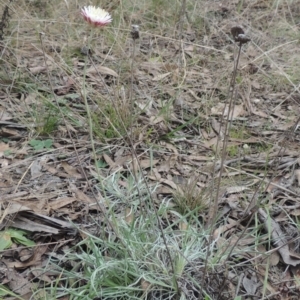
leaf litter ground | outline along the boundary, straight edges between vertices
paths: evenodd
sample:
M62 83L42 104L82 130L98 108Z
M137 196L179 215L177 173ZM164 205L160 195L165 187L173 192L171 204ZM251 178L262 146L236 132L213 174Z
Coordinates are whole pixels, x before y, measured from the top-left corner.
M10 2L9 26L2 26L2 55L0 120L1 132L0 152L1 228L5 246L1 253L1 291L8 299L10 291L25 299L41 297L44 286L69 285L65 278L60 279L60 273L49 263L53 258L59 260L61 269L71 270L78 261L77 253L87 250L74 247L91 235L100 236L103 240L116 238L112 229L119 221L133 227L149 206L147 195L150 189L156 209L163 210L160 221L166 231L171 230L175 240L189 228L205 231L211 222L211 203L218 197L218 221L214 224L211 256L217 262L205 269L205 256L190 261L176 278L184 299L202 299L203 291L194 281L204 284L208 299L298 299L300 254L299 245L299 185L300 181L298 116L299 112L299 3L292 1L284 3L273 1L232 1L221 3L213 1L188 2L184 19L173 20L174 10L162 2L142 4L123 10L122 1L112 2L106 7L117 21L108 30L95 32L89 48L85 42L89 29L78 19L75 4L64 2L42 6L35 2L30 4ZM227 104L234 57L238 54L229 30L236 25L242 25L252 40L243 49L238 70L235 104L232 113L224 170L220 171L220 158L224 133L222 114L227 114ZM137 280L141 299L177 299L171 289L150 288L150 279ZM96 157L93 153L83 95L84 72L92 121ZM128 33L130 23L142 25L132 64L133 43ZM100 295L74 299L117 299L117 296ZM63 257L66 252L74 253L73 263ZM138 158L138 164L129 143L128 131ZM216 193L217 179L222 176L221 185ZM114 254L102 249L108 259ZM83 266L75 270L84 276ZM43 33L42 44L36 28ZM195 210L198 221L190 217ZM62 293L60 299L73 297ZM129 100L134 98L134 107Z

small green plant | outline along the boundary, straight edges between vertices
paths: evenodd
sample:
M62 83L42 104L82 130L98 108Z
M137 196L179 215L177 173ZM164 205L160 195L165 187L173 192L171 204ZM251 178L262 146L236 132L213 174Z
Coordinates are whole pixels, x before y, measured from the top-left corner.
M29 145L34 148L35 151L38 151L44 149L49 149L51 148L53 143L52 139L41 140L37 140L33 139L34 140L29 141Z
M27 111L31 119L30 123L34 123L36 131L39 135L48 135L54 132L57 128L60 121L61 117L60 111L54 103L52 103L52 100L47 93L43 92L36 92L35 89L37 88L34 84L29 87L22 87L19 89L23 92L25 91L31 93L32 97L30 105L26 105ZM68 112L66 107L62 106L65 104L62 99L61 101L63 113L68 116Z
M92 113L93 127L94 134L101 139L114 138L118 138L124 136L126 133L126 131L132 123L132 116L127 106L117 107L118 111L116 109L111 103L107 103L103 110Z
M244 124L242 124L237 127L231 127L229 133L229 137L235 139L246 139L250 137L250 134L248 134L245 128Z
M5 150L3 153L4 156L7 157L11 155L12 154L12 150L8 149L9 150Z
M163 134L160 138L164 140L169 140L175 137L176 137L176 133L191 124L194 124L195 121L199 119L198 115L197 117L194 117L182 124L177 127L168 133L164 135Z
M0 248L1 252L2 250L10 248L13 242L24 245L30 247L30 246L34 246L36 244L34 242L30 240L25 237L26 233L25 231L19 230L12 228L10 228L0 232Z
M51 134L51 133L57 129L58 121L59 121L59 117L56 115L49 114L45 119L43 124L41 125L43 126L38 127L37 130L40 134L45 135Z
M97 161L96 162L97 166L99 169L104 168L105 168L109 165L102 159Z
M184 292L177 290L170 268L172 262L175 267L175 274L193 287L193 291L200 291L200 286L193 273L201 265L206 249L203 236L197 229L192 227L178 235L170 228L166 229L165 238L170 248L171 261L166 258L166 248L153 215L149 214L146 218L138 218L130 225L118 218L118 228L122 240L107 238L103 236L97 237L85 232L86 239L79 243L75 249L71 249L60 261L53 261L53 267L65 280L66 284L59 286L56 292L71 295L73 300L92 299L176 299L176 295L184 296ZM74 267L65 265L70 261L74 262ZM46 292L51 292L51 288L45 288Z
M180 213L184 215L194 210L198 212L201 210L205 210L207 208L208 204L207 198L205 197L204 193L197 185L197 181L195 180L190 180L177 191L174 194L174 200L178 208Z
M46 98L37 106L34 116L37 127L37 132L41 135L48 135L52 133L56 130L60 120L60 112L58 108L50 101ZM67 116L67 111L65 112L64 106L63 109L62 108ZM64 104L63 99L60 103Z
M230 145L232 146L227 147L227 152L230 157L235 157L239 152L239 147L235 145Z

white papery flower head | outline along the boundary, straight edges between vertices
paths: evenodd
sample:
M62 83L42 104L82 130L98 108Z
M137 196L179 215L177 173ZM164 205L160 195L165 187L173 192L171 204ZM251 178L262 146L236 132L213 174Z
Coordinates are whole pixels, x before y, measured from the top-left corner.
M86 6L81 9L81 14L86 21L90 24L96 27L100 27L104 26L108 24L112 21L112 18L110 14L106 11L100 8L93 6Z

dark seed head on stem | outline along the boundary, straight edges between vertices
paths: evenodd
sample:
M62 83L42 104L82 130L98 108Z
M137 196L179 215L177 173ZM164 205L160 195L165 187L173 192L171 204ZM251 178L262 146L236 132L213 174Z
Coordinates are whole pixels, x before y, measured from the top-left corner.
M244 44L250 41L251 39L246 36L244 31L242 27L239 25L238 25L231 28L231 32L235 41L241 43L239 44Z
M132 25L131 35L133 40L139 39L139 25Z

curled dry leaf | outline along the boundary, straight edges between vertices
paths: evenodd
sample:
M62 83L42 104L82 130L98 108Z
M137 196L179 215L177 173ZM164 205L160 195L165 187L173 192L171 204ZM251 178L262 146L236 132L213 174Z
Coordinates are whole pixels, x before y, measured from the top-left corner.
M160 74L152 78L153 81L158 81L162 80L167 77L172 73L170 72L164 74Z
M251 279L250 279L245 276L244 275L243 281L243 285L245 289L248 294L255 295L257 288L257 287L261 284L257 282L257 280L256 276L252 276Z
M54 201L50 202L49 205L51 209L55 211L60 208L70 204L76 201L77 199L73 197L61 197L63 198L59 198Z
M130 208L126 208L125 213L125 220L127 224L132 224L133 220L134 222L134 217L133 210Z
M79 173L78 173L77 169L70 165L66 162L62 162L61 164L63 168L67 174L74 178L79 179L83 178L83 176Z
M235 105L231 111L229 112L229 108L228 105L227 105L223 103L219 103L214 107L212 107L211 112L212 115L222 115L227 116L228 114L229 113L230 119L231 120L233 120L241 116L243 116L247 113L246 112L243 105Z
M31 174L31 180L35 179L39 177L43 174L42 169L42 165L40 164L40 160L36 159L38 160L33 161L33 164L32 162L30 170Z
M141 281L141 287L143 291L147 291L149 288L151 284L149 284L151 283L143 279Z
M228 194L239 193L245 190L246 190L250 189L246 186L234 186L230 187L227 187L226 189L226 193Z
M45 72L47 69L47 67L45 66L37 66L29 68L29 71L33 74L35 75L41 73Z
M104 153L103 156L103 158L105 161L110 167L111 168L115 167L116 163L109 157L111 156L108 156L108 155Z
M47 250L48 246L46 245L42 246L39 246L35 247L33 253L29 258L22 262L18 261L10 262L6 262L10 268L22 269L29 266L36 266L41 264L42 256Z
M7 277L8 285L11 291L15 292L17 294L22 296L28 294L32 293L33 286L32 285L30 282L28 277L27 276L23 276L12 267L6 272ZM7 262L5 262L6 267L7 266Z
M98 73L106 75L110 75L114 77L119 77L119 75L113 70L107 67L105 67L101 65L96 65L98 66L92 66L86 70L88 76L89 75L97 75Z
M70 191L74 193L75 194L77 199L80 201L84 202L85 203L92 204L96 203L96 200L94 200L89 197L76 187L75 185L71 184L70 185Z

